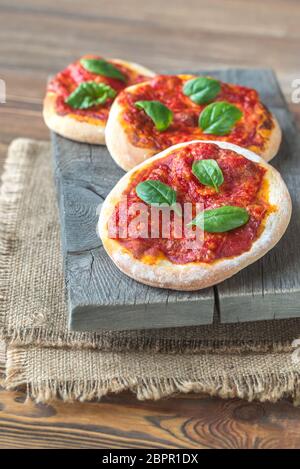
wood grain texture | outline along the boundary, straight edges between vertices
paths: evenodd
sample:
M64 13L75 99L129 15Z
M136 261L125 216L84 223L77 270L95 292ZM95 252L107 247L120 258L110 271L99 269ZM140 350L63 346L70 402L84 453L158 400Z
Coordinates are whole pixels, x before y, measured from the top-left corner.
M216 68L232 66L272 67L275 71L300 128L300 104L291 104L291 81L299 76L300 65L299 44L299 23L300 3L296 0L272 0L268 2L235 0L226 3L222 0L188 0L162 3L158 0L141 4L140 0L118 1L89 0L88 5L80 0L53 2L49 0L0 0L0 77L7 82L7 103L0 106L0 164L2 168L8 144L12 139L20 136L33 138L48 139L49 135L41 116L41 106L47 77L81 54L91 52L123 57L140 62L159 71L186 68ZM99 403L64 404L58 401L49 406L53 416L46 416L48 406L36 406L30 402L24 404L24 394L2 391L0 393L0 448L59 447L111 447L128 447L137 443L132 434L138 435L139 447L150 448L156 435L177 439L177 446L182 447L181 435L183 428L196 428L202 439L196 436L197 447L220 447L237 444L241 447L300 448L300 417L298 409L284 401L275 405L228 401L209 398L202 400L196 394L152 403L138 402L131 396L121 395ZM195 440L188 440L185 447L193 447Z
M172 449L185 448L198 449L221 448L227 449L264 448L298 448L300 444L300 409L285 401L277 405L266 403L248 403L238 400L223 401L218 399L193 396L178 397L158 402L138 402L132 395L124 394L109 398L104 398L102 402L85 404L81 403L67 404L58 401L45 405L24 401L24 395L20 392L9 392L3 391L0 395L0 416L1 420L0 441L0 448L26 447L31 448L151 448Z

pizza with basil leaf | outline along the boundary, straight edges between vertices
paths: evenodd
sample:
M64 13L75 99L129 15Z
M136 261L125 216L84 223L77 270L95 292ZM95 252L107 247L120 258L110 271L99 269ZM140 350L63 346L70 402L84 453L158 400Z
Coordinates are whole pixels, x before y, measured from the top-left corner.
M125 89L117 96L111 109L106 129L106 140L107 146L113 158L123 169L128 170L152 155L175 144L195 139L204 140L208 139L231 142L255 152L267 161L273 158L277 152L281 141L281 131L276 119L260 100L259 96L256 90L219 81L210 77L199 77L188 75L171 76L167 75L158 75L144 83L138 84Z
M49 128L63 136L77 141L98 144L104 144L104 131L110 108L115 98L125 87L140 83L154 76L153 72L137 64L117 59L104 59L98 56L88 55L71 64L67 68L60 72L49 82L45 99L43 113L45 121Z
M105 250L120 270L132 278L148 285L179 290L196 290L216 284L231 276L261 257L277 243L287 228L291 214L291 202L288 190L278 171L253 152L228 142L198 140L175 145L146 160L124 175L107 197L103 205L98 223L99 233Z

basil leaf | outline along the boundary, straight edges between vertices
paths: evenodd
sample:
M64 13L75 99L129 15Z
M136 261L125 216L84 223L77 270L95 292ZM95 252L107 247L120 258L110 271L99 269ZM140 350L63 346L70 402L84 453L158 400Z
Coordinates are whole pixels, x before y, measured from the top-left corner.
M221 89L220 83L216 80L211 78L205 77L199 77L187 81L184 85L183 89L183 93L187 96L189 96L192 101L198 104L205 104L213 100L219 93Z
M87 71L97 74L105 76L110 78L114 78L122 81L126 81L126 76L117 68L112 64L102 59L82 59L81 58L80 63Z
M247 223L249 219L249 214L244 208L235 206L224 206L214 209L207 210L199 213L189 224L199 226L205 231L213 233L220 233L232 230L241 226Z
M205 134L225 135L231 132L236 122L241 118L243 114L241 110L235 106L225 101L221 101L210 104L204 108L199 117L199 125L202 129Z
M217 192L219 192L219 187L224 181L223 173L216 160L212 159L205 159L203 160L195 161L192 166L192 172L202 184L212 187L214 187Z
M93 81L86 81L88 82L83 82L66 98L65 102L75 109L86 109L96 105L103 104L110 98L114 98L116 95L116 91L108 85L101 83L97 83Z
M166 204L170 206L176 203L176 193L174 189L158 180L147 180L138 184L136 188L136 192L139 198L148 204L153 205L157 205Z
M157 130L159 131L163 131L167 129L173 120L173 114L171 110L160 102L158 101L137 101L135 104L136 107L144 110L147 115L151 118L154 123Z

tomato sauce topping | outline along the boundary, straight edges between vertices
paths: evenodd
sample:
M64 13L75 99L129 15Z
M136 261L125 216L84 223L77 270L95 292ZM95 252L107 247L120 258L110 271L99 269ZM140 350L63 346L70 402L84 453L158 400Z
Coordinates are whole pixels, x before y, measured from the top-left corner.
M260 101L256 90L240 86L220 82L222 90L212 102L226 101L240 108L244 115L235 125L229 135L221 136L204 134L198 124L199 115L206 105L199 105L193 102L189 97L184 95L182 90L184 83L194 77L190 76L164 76L160 75L152 79L133 93L125 91L120 95L120 101L124 109L121 119L131 143L136 146L161 150L177 143L198 139L202 140L207 139L226 141L248 148L259 153L264 149L266 138L273 126L271 114ZM172 110L174 115L173 122L166 131L160 132L156 129L151 119L142 110L135 108L135 102L140 100L158 100Z
M113 219L118 231L113 232L109 231L109 237L115 239L135 257L146 262L154 263L162 257L167 259L176 264L185 264L191 262L198 262L211 263L218 260L239 255L249 250L254 242L263 230L265 217L274 209L268 204L268 190L264 177L266 170L261 166L230 150L221 149L217 145L198 142L191 144L183 148L174 150L165 157L136 172L132 177L131 182L122 195L127 196L126 211L117 203L108 225ZM205 210L227 205L243 207L248 211L249 221L241 227L222 233L214 233L204 232L204 238L199 246L190 244L190 239L183 233L179 240L172 227L174 220L174 214L171 215L170 236L152 238L145 235L145 227L140 223L136 223L136 230L133 237L124 237L124 232L129 226L134 224L135 219L139 214L133 209L133 204L142 202L136 194L136 186L141 182L149 179L158 180L172 187L177 192L177 201L183 207L186 202L190 202L194 208L196 203L202 203ZM192 172L192 163L202 159L216 159L223 173L224 181L218 192L213 188L201 184ZM146 206L148 211L147 232L151 234L151 211L150 206Z
M71 114L81 120L88 120L92 119L98 121L106 121L108 117L109 111L114 99L109 99L103 104L94 106L87 109L75 109L66 103L65 100L82 82L88 81L92 81L104 83L110 86L118 93L128 86L145 81L149 78L134 71L122 64L118 64L112 61L108 61L111 63L125 75L127 81L123 81L113 78L107 77L87 71L80 63L80 59L74 63L70 64L67 68L57 74L50 82L48 86L48 92L53 92L57 94L56 106L56 110L59 115L64 115ZM93 59L101 59L101 56L87 55L82 58Z

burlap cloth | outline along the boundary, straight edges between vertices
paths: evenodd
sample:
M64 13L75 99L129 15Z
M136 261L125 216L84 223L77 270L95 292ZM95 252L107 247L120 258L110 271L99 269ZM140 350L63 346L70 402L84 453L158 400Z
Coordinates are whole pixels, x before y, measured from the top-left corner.
M67 399L92 399L108 393L129 389L135 392L139 398L159 398L177 392L197 391L225 397L237 396L249 399L276 400L284 396L291 396L296 403L300 398L300 364L292 359L292 341L300 335L300 319L255 322L231 325L220 325L217 318L212 326L140 331L85 333L69 332L67 328L67 315L60 243L60 232L55 192L52 175L50 143L19 139L11 144L4 171L0 202L1 227L0 234L0 335L2 342L0 349L0 379L7 388L26 387L29 395L40 401L45 401L57 396Z

